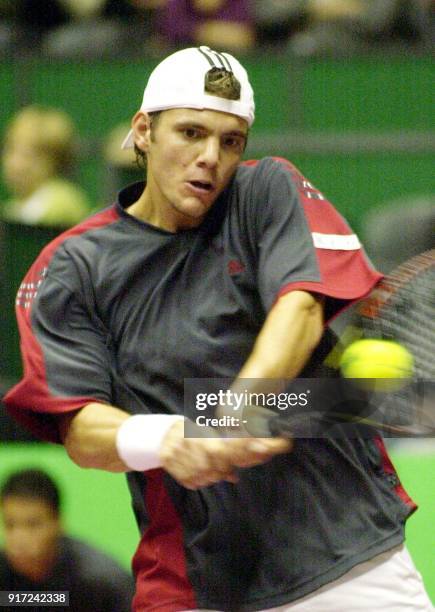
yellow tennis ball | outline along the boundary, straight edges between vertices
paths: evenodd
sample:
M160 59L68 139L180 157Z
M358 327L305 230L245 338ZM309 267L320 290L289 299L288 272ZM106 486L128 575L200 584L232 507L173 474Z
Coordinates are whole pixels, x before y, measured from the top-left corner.
M375 339L362 339L354 342L345 349L340 360L340 369L345 378L368 379L368 386L383 391L395 391L406 385L406 380L412 376L414 364L412 355L405 347L395 341Z

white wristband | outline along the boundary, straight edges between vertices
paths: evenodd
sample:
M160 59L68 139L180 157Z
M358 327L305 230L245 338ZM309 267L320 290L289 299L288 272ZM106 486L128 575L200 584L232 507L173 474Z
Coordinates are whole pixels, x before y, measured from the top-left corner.
M180 419L184 420L184 416L178 415L151 414L147 415L134 415L125 420L118 430L116 441L117 452L122 461L130 468L137 471L144 471L160 467L161 463L159 455L160 446L165 435L172 425Z

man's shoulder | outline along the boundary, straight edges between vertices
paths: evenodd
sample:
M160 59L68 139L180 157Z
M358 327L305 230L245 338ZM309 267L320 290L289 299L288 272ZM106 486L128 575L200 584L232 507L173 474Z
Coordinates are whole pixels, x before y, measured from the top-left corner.
M274 166L278 163L276 158L269 156L259 159L250 159L242 161L239 165L236 175L238 177L246 177L255 178L269 171L273 170Z
M302 176L297 168L291 162L284 158L269 156L258 160L246 160L240 163L235 176L235 185L238 190L243 189L247 191L251 191L253 195L258 194L264 189L270 187L276 183L297 183Z
M81 587L75 595L80 601L80 606L76 603L77 609L84 610L83 593L87 593L86 610L99 610L104 608L108 612L123 612L130 609L130 603L134 594L134 581L133 576L108 554L81 540L70 536L63 536L62 541L63 558L66 562L66 566L70 568L73 575L73 582ZM99 603L94 605L94 601Z
M299 172L295 165L290 161L285 158L278 156L267 156L260 159L255 159L245 160L241 162L238 168L238 174L242 175L253 176L265 174L278 171L283 171L292 174L298 174Z
M117 561L108 554L81 540L70 536L63 536L62 543L64 552L70 559L74 559L74 563L76 567L81 569L86 575L95 574L101 576L115 577L116 576L129 579L129 574Z
M270 156L257 160L248 160L241 162L237 170L234 180L232 184L230 193L240 207L250 210L257 210L258 206L263 207L265 202L269 200L271 192L275 194L279 192L287 195L292 192L296 192L300 173L292 163L283 158Z
M3 550L0 550L0 569L7 566L7 561L6 556Z
M10 581L11 569L6 557L4 550L0 550L0 588L7 588Z
M117 210L116 206L112 205L104 209L95 213L62 233L51 242L49 246L53 247L62 244L71 239L82 237L96 231L104 229L111 226L119 220L120 216Z
M92 238L96 232L103 233L105 229L114 225L120 218L115 206L111 206L87 218L78 224L61 233L48 243L38 255L28 273L31 277L35 272L38 277L45 276L45 271L54 259L62 259L62 255L67 247L70 253L74 250L74 245L79 246L79 250L83 250L83 243L87 240L90 246L93 242Z

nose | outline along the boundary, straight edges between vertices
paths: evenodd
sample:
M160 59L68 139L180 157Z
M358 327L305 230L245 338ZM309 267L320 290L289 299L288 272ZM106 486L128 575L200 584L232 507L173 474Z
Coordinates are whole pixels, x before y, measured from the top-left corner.
M204 139L202 148L197 161L198 165L209 168L215 168L219 161L220 155L220 143L219 139L212 137Z

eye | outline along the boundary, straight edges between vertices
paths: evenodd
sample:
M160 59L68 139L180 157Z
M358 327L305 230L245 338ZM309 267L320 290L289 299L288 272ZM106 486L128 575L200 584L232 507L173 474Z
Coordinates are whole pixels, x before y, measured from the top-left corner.
M223 145L227 148L233 149L239 151L243 150L244 146L244 139L238 136L226 136L223 140Z
M201 134L199 129L192 127L187 127L182 130L182 131L184 135L187 139L191 140L199 138Z

